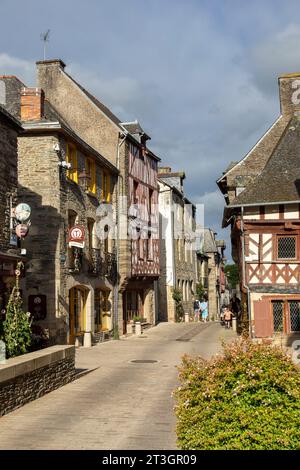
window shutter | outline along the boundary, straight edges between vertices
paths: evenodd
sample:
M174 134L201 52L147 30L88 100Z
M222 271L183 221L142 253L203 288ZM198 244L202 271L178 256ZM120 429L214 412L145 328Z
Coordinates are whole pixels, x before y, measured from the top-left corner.
M272 321L270 300L266 299L261 299L263 300L258 300L253 302L254 306L254 321L255 337L259 338L272 337L274 333L273 321Z

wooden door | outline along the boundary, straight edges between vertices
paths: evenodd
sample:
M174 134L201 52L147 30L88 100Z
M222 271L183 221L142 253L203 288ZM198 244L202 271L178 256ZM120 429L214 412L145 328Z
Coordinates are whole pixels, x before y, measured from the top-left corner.
M260 338L268 337L272 337L274 332L274 327L273 320L271 315L270 302L268 299L258 300L253 302L254 306L254 321L255 337Z

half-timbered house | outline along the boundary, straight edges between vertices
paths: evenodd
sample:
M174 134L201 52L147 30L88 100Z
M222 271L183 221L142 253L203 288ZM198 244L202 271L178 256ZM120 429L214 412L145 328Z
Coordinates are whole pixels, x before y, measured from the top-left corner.
M281 115L245 158L238 163L232 163L217 183L225 197L227 205L224 212L223 227L231 225L232 249L233 259L239 264L243 302L247 309L251 335L258 338L294 335L300 331L300 103L299 96L300 74L292 74L279 77L279 83L281 110Z
M147 323L155 323L157 307L155 284L159 274L158 251L158 240L155 240L155 226L158 220L157 193L157 163L159 159L147 147L147 142L150 138L143 130L137 121L123 122L106 106L65 71L65 64L60 60L48 60L37 62L38 86L42 88L49 103L55 108L76 134L118 169L119 176L116 188L116 200L112 201L116 216L116 249L118 276L113 304L115 335L127 332L127 324L135 317L146 318ZM134 201L137 205L137 212L131 206ZM137 239L132 239L131 228ZM132 211L128 215L128 208ZM132 228L137 225L137 229Z

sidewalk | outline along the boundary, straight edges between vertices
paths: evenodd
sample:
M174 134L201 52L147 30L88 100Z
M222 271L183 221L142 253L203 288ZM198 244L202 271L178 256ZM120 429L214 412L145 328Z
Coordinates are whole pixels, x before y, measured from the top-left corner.
M200 354L206 358L221 350L221 339L230 340L235 337L233 331L226 331L216 323L192 324L161 324L147 331L140 337L132 337L100 344L88 349L81 348L76 351L76 362L77 368L91 371L77 380L1 418L0 435L0 449L165 449L176 449L174 403L171 394L177 384L177 366L183 353ZM133 360L158 362L131 362Z

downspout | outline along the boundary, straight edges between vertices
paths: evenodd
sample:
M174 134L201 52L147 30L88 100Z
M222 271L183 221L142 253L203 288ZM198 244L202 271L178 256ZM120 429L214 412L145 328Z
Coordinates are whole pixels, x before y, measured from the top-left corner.
M251 306L250 291L249 287L246 283L246 271L245 250L245 243L244 222L243 218L244 214L244 208L245 207L241 206L241 221L242 243L242 274L243 280L242 284L243 286L247 291L248 314L249 324L249 337L252 338L252 323Z
M117 153L116 164L118 171L118 177L116 189L116 226L117 230L116 237L116 265L117 277L116 282L114 288L114 316L113 321L114 339L119 339L118 315L119 297L119 265L120 267L119 257L120 249L119 251L120 228L120 203L119 199L120 191L120 186L122 178L120 174L120 149L122 145L125 141L128 133L125 131L120 133L118 139L123 139L117 143Z

